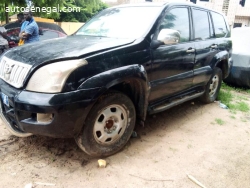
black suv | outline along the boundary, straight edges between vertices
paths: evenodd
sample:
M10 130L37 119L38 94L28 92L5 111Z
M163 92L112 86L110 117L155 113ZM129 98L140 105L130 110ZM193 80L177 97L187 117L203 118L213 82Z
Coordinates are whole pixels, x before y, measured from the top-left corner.
M104 10L94 17L76 32L73 36L26 45L12 49L4 54L0 60L1 116L7 127L14 135L22 137L36 134L54 137L74 137L80 148L91 156L107 156L118 152L128 142L136 123L143 124L147 114L157 113L184 102L198 97L206 103L213 102L217 97L222 81L229 74L232 43L230 39L229 27L224 18L220 13L189 3L145 3L118 6Z

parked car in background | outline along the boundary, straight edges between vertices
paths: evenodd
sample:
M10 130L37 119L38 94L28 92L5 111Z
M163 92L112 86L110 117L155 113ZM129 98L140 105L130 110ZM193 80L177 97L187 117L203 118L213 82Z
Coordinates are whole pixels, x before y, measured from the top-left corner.
M67 35L60 26L57 25L52 23L38 22L37 22L39 29L40 41L56 38L63 37L67 36ZM5 29L7 30L7 34L9 38L8 43L9 41L9 47L12 48L18 45L20 29L20 24L16 22L14 22L4 25Z
M5 51L9 48L8 45L8 40L5 39L7 39L5 35L6 29L4 27L0 26L0 57L3 52L4 54L4 50Z
M97 157L109 156L121 150L131 137L136 123L143 125L147 114L158 113L189 100L199 97L205 104L214 102L219 92L222 80L228 76L230 66L232 46L229 27L223 15L215 11L189 3L143 3L141 4L130 4L113 7L104 10L91 19L73 35L59 40L42 41L36 44L31 44L10 50L0 58L0 90L1 94L0 103L1 110L0 116L12 134L22 137L34 134L56 137L74 137L79 147L89 155Z
M224 81L227 83L242 87L246 87L250 88L250 27L240 27L232 29L232 34L233 48L232 53L233 65L229 75Z

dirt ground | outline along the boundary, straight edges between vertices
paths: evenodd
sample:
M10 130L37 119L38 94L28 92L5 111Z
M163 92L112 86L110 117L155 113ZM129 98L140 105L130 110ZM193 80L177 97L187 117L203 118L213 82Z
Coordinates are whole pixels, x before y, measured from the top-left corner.
M66 188L73 187L132 188L143 187L154 188L158 187L177 188L195 188L199 186L190 179L188 175L192 176L207 188L237 188L250 187L250 114L239 112L235 114L226 109L222 109L216 102L211 104L205 105L196 100L183 104L161 113L147 117L145 127L137 127L136 131L138 135L136 138L131 138L129 142L124 149L115 155L105 159L108 163L107 168L98 168L97 159L90 158L82 152L78 148L73 139L58 139L39 136L34 136L27 138L17 138L9 135L9 134L0 121L0 188L31 187L35 187L39 188L46 187ZM248 99L246 102L250 105L249 94L241 94ZM218 124L218 119L223 121ZM30 182L33 186L27 186Z

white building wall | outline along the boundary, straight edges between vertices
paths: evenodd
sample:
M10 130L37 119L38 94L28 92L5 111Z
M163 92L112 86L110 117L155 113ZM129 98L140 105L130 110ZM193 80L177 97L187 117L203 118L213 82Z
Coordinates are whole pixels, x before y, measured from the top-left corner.
M246 17L242 17L236 16L234 23L241 23L242 25L242 27L249 27L250 25L250 19Z
M227 19L230 26L234 26L233 25L235 19L235 16L237 9L236 7L238 7L239 1L240 0L230 0L229 3L230 1L227 13Z
M246 0L245 6L243 7L242 8L239 4L237 7L236 14L236 16L245 16L250 17L250 1L248 0Z

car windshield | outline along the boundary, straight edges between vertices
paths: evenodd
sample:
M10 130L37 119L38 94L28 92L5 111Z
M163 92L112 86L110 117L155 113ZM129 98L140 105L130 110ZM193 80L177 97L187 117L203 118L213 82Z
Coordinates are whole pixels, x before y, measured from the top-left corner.
M77 35L99 36L103 37L122 38L137 38L143 36L148 30L156 18L159 14L161 7L122 7L124 8L119 8L107 9L103 11L99 14L93 18L81 28L80 28L76 34Z

